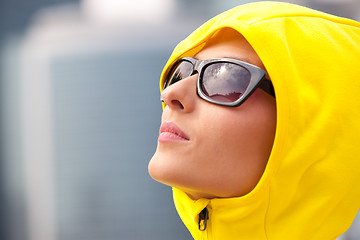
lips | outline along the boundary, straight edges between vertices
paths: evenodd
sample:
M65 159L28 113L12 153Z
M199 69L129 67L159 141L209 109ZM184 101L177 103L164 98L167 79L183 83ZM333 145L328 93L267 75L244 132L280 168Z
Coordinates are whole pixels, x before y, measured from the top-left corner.
M175 124L171 122L163 122L160 128L159 141L189 141L189 137Z

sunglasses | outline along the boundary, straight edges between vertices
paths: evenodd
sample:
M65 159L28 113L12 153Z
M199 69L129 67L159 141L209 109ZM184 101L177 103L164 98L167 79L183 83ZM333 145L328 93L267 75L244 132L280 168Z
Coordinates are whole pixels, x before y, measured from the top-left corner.
M231 106L233 107L241 105L255 90L258 87L262 89L273 97L275 97L274 89L271 81L265 78L266 72L258 67L248 63L236 59L226 58L220 58L205 60L198 60L188 57L184 57L174 63L166 77L163 87L163 89L183 79L198 73L197 84L197 93L199 97L208 102L224 106Z

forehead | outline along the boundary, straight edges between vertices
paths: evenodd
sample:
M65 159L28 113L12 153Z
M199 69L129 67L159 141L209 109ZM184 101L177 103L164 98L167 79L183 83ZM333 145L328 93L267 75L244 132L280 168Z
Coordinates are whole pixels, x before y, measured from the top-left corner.
M255 51L245 38L241 34L230 28L226 28L221 30L213 37L207 41L203 49L197 53L194 57L201 60L209 59L214 58L221 58L225 57L238 59L258 66L262 68L264 67L259 57Z

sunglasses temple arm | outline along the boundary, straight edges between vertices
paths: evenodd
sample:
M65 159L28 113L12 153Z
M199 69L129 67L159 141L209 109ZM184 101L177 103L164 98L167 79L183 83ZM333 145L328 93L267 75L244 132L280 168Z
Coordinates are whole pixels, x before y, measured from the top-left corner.
M275 98L275 92L272 84L271 81L266 78L264 78L261 82L258 87L260 88L269 94L273 97Z

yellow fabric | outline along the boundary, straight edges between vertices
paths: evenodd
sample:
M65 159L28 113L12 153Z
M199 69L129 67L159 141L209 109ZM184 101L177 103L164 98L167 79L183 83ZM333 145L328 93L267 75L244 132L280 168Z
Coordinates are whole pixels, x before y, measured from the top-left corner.
M196 201L190 199L187 194L177 189L173 189L175 205L181 218L195 239L207 239L226 240L230 239L307 240L313 239L320 240L335 239L348 229L360 207L360 152L360 24L355 21L334 16L292 4L275 2L256 2L234 8L210 20L177 45L164 69L161 82L170 65L177 59L183 56L192 56L202 49L205 42L220 29L227 27L233 28L244 36L256 51L266 68L275 88L277 109L277 130L272 152L264 174L255 189L243 197L224 199L200 199ZM210 216L206 230L202 232L198 230L198 215L205 206L209 209Z

